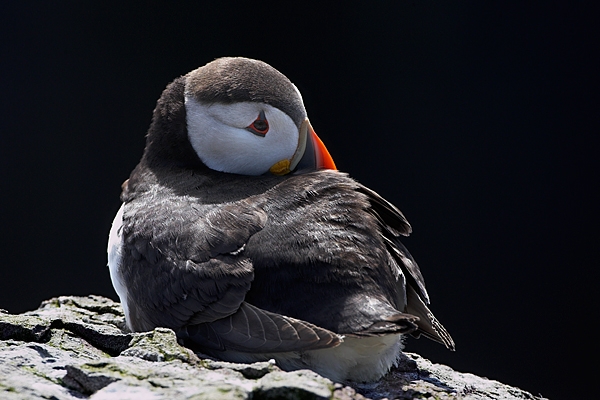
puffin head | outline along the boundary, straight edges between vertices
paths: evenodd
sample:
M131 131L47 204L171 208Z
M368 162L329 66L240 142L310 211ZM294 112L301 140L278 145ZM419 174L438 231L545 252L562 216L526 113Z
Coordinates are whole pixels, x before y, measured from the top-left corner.
M153 123L149 132L146 153L153 152L154 159L161 158L164 163L167 158L183 160L197 157L201 164L215 171L247 175L261 175L267 173L278 175L320 169L337 169L327 149L315 133L308 119L300 92L290 80L271 66L261 61L245 58L219 58L185 75L171 84L163 93L154 112ZM188 148L177 153L175 147L184 145ZM168 140L163 136L176 135Z

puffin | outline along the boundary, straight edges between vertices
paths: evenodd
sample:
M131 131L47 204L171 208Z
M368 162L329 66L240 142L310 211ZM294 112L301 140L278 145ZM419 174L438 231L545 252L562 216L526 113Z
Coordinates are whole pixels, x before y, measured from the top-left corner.
M171 82L162 93L153 112L143 156L122 186L121 206L113 222L108 242L108 263L111 281L123 307L127 328L136 333L166 326L175 332L180 343L199 354L226 361L248 363L273 359L282 370L310 369L334 381L374 382L384 376L401 356L404 335L424 336L455 350L451 336L428 308L429 298L419 267L399 238L411 234L411 226L399 208L337 169L329 151L311 126L300 92L287 77L263 61L240 57L219 58Z

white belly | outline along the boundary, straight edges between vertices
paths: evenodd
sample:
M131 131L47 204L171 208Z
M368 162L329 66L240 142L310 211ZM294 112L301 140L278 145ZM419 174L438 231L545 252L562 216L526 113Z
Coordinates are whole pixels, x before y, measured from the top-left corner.
M280 368L287 370L310 369L336 382L350 381L359 382L373 382L384 376L397 361L403 347L401 334L396 334L383 336L358 338L354 337L345 337L343 343L334 348L299 352L295 352L260 354L244 353L229 351L219 353L218 357L226 361L248 363L273 359Z
M403 347L402 340L402 335L395 334L382 336L361 338L351 337L346 337L341 345L335 348L319 350L310 352L310 362L313 369L335 381L348 380L359 382L369 382L378 380L388 372L397 361Z

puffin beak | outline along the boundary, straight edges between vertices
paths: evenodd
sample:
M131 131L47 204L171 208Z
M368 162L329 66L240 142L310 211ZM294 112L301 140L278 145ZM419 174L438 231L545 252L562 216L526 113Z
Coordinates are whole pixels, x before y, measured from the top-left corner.
M330 154L325 145L318 136L307 118L300 124L300 138L298 146L290 164L290 170L303 171L315 171L319 169L337 169Z
M306 172L321 169L337 169L332 158L324 144L314 131L307 117L302 123L299 130L299 141L298 146L290 161L286 159L278 162L270 168L270 172L276 175L284 175L293 171L301 171Z

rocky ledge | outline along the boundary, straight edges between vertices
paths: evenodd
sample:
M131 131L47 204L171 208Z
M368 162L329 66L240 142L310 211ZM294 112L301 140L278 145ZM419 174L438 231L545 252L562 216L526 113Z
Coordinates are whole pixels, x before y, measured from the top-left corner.
M86 297L65 296L44 301L39 309L14 316L0 310L0 398L5 399L199 399L373 399L385 398L410 399L416 398L455 399L536 399L533 395L522 390L470 374L457 372L446 366L434 364L415 354L407 353L398 366L379 382L370 384L351 385L333 382L307 370L288 372L281 371L274 363L236 364L201 358L178 344L172 330L160 328L144 333L130 333L125 328L123 311L118 303L106 298L94 295Z

